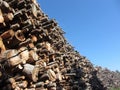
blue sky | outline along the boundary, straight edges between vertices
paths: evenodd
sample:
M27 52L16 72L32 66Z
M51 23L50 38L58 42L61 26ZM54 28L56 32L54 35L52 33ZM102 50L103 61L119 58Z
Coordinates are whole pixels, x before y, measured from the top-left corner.
M70 44L75 47L76 50L80 52L81 55L85 56L95 65L106 67L112 70L120 70L120 25L120 0L68 0L38 0L43 11L44 12L51 18L57 19L56 20L61 28L66 32L65 36Z

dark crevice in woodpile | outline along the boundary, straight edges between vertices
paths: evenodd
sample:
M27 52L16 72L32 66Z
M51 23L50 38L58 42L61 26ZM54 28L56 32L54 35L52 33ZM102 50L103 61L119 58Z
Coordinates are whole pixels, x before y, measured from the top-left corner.
M96 75L96 71L93 66L86 58L82 56L76 51L74 49L66 40L63 35L65 32L58 26L57 22L53 19L51 19L41 11L40 7L36 1L37 0L0 0L0 54L0 90L106 90L106 89L102 84L102 82L98 79Z

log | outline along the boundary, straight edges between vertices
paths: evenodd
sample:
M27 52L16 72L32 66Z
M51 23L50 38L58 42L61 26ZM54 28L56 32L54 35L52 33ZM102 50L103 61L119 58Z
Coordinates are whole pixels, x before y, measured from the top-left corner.
M1 7L0 8L3 10L1 11L7 12L11 11L11 9L9 5L6 1L1 0L0 3L1 3Z
M57 80L56 79L56 75L55 72L51 69L50 68L47 72L48 75L50 80L53 81Z
M1 37L0 38L0 53L5 51L6 50L5 46Z
M18 56L18 51L16 50L10 50L6 51L7 53L6 52L6 57L8 64L8 65L13 66L15 66L21 63L22 63L22 59L21 61L19 54Z
M32 4L32 14L35 16L33 17L37 17L37 9L35 4Z
M33 65L29 64L25 64L24 67L23 71L22 71L26 76L27 77L34 82L36 82L38 79L38 70L39 72L38 68Z
M9 42L9 44L8 42L9 48L13 48L17 46L22 42L25 41L26 38L25 37L21 30L19 30L15 32L15 34ZM14 41L14 45L13 43Z
M39 60L39 56L37 54L35 50L30 50L29 53L29 58L28 62L31 63Z
M33 3L37 6L38 6L38 4L36 0L32 0Z
M17 51L21 54L19 54L21 59L22 59L23 64L25 64L29 58L29 52L27 48L26 47L22 47Z
M14 17L13 13L8 13L3 15L4 19L5 22L12 21Z
M0 10L0 23L3 23L4 21L4 19L1 9Z
M31 78L34 67L34 65L28 64L26 64L25 63L24 68L22 72L26 74L26 75L32 79L32 76Z
M4 40L6 40L13 37L15 33L14 32L12 29L7 31L6 31L0 35L0 37Z
M22 88L26 88L28 84L28 82L26 81L19 81L21 82L17 82L15 83L19 86L18 87Z
M38 75L40 70L38 69L40 69L39 66L36 65L33 70L32 74L32 78L33 82L37 82L38 78Z

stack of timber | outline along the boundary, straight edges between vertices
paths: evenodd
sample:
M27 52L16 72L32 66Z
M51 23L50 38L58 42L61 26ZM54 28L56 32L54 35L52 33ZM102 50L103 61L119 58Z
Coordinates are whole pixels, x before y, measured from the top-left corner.
M82 56L76 51L74 49L66 40L63 35L64 33L57 23L54 19L49 19L49 17L45 14L42 11L36 0L0 0L0 90L106 90L102 83L97 77L97 72L91 63L83 56Z
M118 71L110 71L109 69L100 67L101 66L97 66L95 67L97 71L97 75L99 79L103 82L104 86L107 87L108 90L112 90L112 88L115 88L115 90L119 90L120 88L120 72Z

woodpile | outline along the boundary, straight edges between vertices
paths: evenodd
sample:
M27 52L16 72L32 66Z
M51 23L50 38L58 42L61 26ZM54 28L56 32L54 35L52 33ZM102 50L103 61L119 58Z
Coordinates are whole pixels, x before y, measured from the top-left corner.
M110 71L109 69L100 67L99 65L98 67L94 67L96 68L98 72L97 73L98 78L102 81L105 87L107 87L108 90L111 90L111 88L116 88L116 89L117 90L118 87L119 89L120 87L120 72L118 71Z
M57 23L54 19L49 19L49 17L41 11L41 9L36 0L0 0L0 90L106 90L102 84L102 82L98 79L96 75L96 71L91 63L83 56L82 56L76 51L74 49L66 40L63 35L64 33Z

